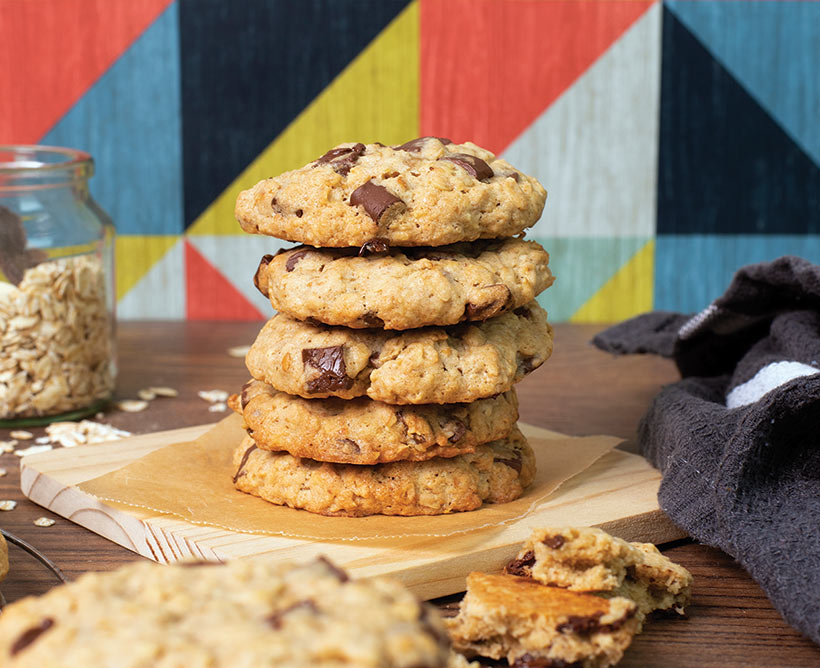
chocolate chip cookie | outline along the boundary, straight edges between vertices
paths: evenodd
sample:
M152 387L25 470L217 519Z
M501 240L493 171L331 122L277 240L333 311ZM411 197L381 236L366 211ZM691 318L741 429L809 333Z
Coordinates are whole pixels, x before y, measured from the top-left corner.
M533 451L518 428L503 439L477 446L475 452L448 458L435 458L420 462L397 462L367 466L327 463L259 449L251 437L247 437L234 452L234 483L239 490L258 496L272 503L307 510L318 514L343 516L390 515L433 515L477 509L483 502L504 503L518 498L535 477L535 460Z
M541 585L529 579L507 575L492 575L475 572L468 576L466 593L457 616L445 621L455 649L470 656L476 655L498 659L506 658L512 668L527 668L547 666L571 666L581 668L603 668L617 663L630 643L638 627L635 603L620 597L606 599L590 594Z
M692 576L686 569L664 557L652 543L629 543L596 528L584 527L564 527L537 529L525 543L517 557L505 569L507 573L529 577L543 584L563 587L576 591L592 591L627 597L637 603L641 619L652 610L673 610L681 614L691 595Z
M252 376L284 392L308 398L336 396L347 399L366 395L375 400L396 404L464 403L504 392L547 359L552 351L552 328L547 322L545 311L532 301L527 305L480 323L466 323L444 328L425 328L400 332L333 327L299 321L279 313L264 326L246 357L246 365Z
M450 457L474 451L477 445L504 437L514 426L518 417L517 398L514 390L467 404L400 406L375 401L365 397L348 400L333 397L324 399L305 399L278 391L260 381L250 381L232 406L244 417L245 426L259 448L274 451L285 451L295 456L329 462L366 465L397 461L421 461L437 457Z
M486 319L527 304L553 283L548 253L536 242L514 238L501 241L480 241L437 248L387 249L383 252L358 254L354 249L318 249L302 246L277 255L267 255L262 259L254 279L257 288L269 299L276 310L299 320L312 318L326 324L360 328L375 327L400 330L436 325L441 326Z
M25 598L7 607L0 618L0 663L10 668L43 666L194 667L226 668L264 666L341 668L345 666L373 668L427 666L445 668L449 659L449 643L436 611L420 602L398 582L384 577L356 581L322 558L312 563L300 565L276 563L269 560L237 560L226 565L206 564L164 566L141 562L107 573L88 573L74 583L55 588L43 596Z
M319 247L361 246L373 242L399 246L438 246L483 238L499 238L515 236L537 221L544 207L547 191L533 178L525 175L491 153L471 143L457 144L435 137L424 137L393 147L376 144L347 143L336 147L304 167L262 181L239 195L234 212L243 230L249 233L260 233Z

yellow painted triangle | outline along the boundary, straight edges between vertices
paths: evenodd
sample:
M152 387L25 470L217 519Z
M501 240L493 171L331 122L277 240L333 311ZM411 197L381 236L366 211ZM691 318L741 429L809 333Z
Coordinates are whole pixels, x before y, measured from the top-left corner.
M419 15L418 0L414 0L395 18L209 206L185 232L194 235L239 234L240 229L234 217L234 205L238 193L263 179L307 164L337 144L347 141L401 143L417 136L419 132L419 39Z
M138 236L134 235L118 235L115 242L116 282L116 295L118 301L135 286L138 281L156 264L181 237L177 235Z
M653 309L654 272L654 253L655 243L654 239L649 241L639 250L588 300L573 314L569 321L579 323L595 323L620 321Z

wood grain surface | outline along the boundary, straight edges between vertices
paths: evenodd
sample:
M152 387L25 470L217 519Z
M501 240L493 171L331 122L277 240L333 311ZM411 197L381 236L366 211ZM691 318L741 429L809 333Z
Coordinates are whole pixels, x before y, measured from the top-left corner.
M727 554L686 540L661 547L666 554L691 570L695 577L694 596L688 619L654 619L633 643L620 665L628 667L674 667L820 666L820 649L785 624L758 586ZM107 412L104 421L138 434L217 421L225 414L208 412L208 404L196 396L198 390L219 388L234 391L248 378L241 359L227 356L228 347L251 343L260 323L172 323L120 323L119 328L120 356L119 398L134 398L139 389L160 384L177 388L181 395L176 399L157 399L142 413ZM678 379L672 363L651 356L613 357L597 350L588 343L598 326L557 325L554 358L519 385L522 421L573 435L605 433L632 439L642 413L661 385ZM0 526L34 545L56 562L70 579L84 572L110 570L141 557L61 517L48 529L32 525L35 518L52 514L24 498L19 487L19 459L12 454L2 454L0 463L9 473L0 479L0 498L17 500L17 509L0 514ZM39 564L11 546L11 572L1 587L9 601L48 590L57 581ZM454 607L458 596L435 601L446 610ZM9 438L7 430L0 430L0 441ZM41 436L42 429L30 430Z

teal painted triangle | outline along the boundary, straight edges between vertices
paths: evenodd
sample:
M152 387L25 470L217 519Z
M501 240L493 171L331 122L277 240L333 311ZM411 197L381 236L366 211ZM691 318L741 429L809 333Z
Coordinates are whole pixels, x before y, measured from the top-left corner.
M624 265L651 239L644 237L592 238L564 237L556 238L534 237L550 253L550 268L556 278L555 283L538 297L538 301L547 311L551 322L567 321L584 304Z
M744 87L751 96L780 124L790 137L820 166L820 124L817 119L820 108L820 2L785 0L774 2L728 2L721 0L668 0L666 5L712 54Z
M91 182L91 192L102 208L111 215L119 233L154 235L183 233L181 124L180 111L179 39L178 7L175 2L162 13L42 139L42 143L74 147L88 151L95 159L96 173Z

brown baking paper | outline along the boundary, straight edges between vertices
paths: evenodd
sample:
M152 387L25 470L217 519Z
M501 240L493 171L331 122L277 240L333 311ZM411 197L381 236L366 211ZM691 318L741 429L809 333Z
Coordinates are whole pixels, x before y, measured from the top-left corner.
M477 510L436 516L404 517L382 515L358 518L328 517L275 505L236 490L232 483L233 470L232 453L245 435L240 415L231 415L194 441L175 444L161 448L116 471L82 483L79 488L107 503L120 504L176 517L192 524L216 527L236 532L330 541L368 540L412 536L444 536L503 526L524 517L568 479L584 470L622 440L609 436L571 437L523 425L519 425L536 452L537 476L522 498L505 504L486 504Z

